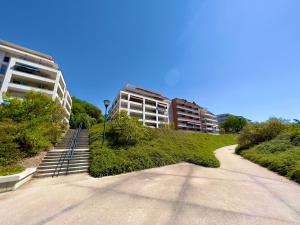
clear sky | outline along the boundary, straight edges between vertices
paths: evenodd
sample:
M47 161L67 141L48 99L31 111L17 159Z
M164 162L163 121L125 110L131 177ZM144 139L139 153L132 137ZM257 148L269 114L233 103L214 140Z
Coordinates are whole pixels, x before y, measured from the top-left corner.
M0 38L53 56L61 68L71 94L102 107L104 98L113 99L126 82L156 91L170 98L178 97L193 101L207 108L216 114L227 112L247 117L253 120L261 121L273 116L291 119L300 117L300 0L294 0L89 0L53 0L49 1L33 0L10 0L1 2L1 24Z

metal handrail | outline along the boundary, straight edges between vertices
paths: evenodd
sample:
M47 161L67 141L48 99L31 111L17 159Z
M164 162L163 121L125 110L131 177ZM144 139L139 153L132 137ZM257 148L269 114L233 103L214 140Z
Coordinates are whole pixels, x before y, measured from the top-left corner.
M72 137L71 142L68 151L62 153L56 168L52 177L54 177L57 171L57 175L55 176L58 176L60 172L65 161L67 160L66 176L68 173L70 160L72 159L74 152L76 148L78 138L82 129L82 127L83 123L81 121L78 128ZM59 166L59 171L58 169Z

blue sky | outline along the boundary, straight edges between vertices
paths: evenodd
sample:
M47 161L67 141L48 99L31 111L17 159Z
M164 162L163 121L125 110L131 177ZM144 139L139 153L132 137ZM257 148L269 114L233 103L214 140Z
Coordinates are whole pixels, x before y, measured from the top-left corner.
M108 0L63 0L40 1L36 0L11 0L1 2L1 14L2 20L0 38L53 56L61 68L71 94L102 107L102 100L107 98L112 100L120 89L128 82L149 89L157 91L170 98L178 97L194 101L216 113L231 113L245 116L252 120L261 121L273 116L291 119L300 117L300 1L296 0L151 0Z

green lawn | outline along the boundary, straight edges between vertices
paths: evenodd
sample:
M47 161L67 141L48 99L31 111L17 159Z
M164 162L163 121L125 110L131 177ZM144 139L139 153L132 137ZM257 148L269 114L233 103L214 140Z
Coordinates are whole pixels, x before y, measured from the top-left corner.
M90 168L90 174L95 177L98 177L117 174L172 164L184 161L207 167L219 167L219 162L214 154L214 150L220 147L237 143L236 142L236 135L216 135L182 132L169 129L151 129L152 139L148 140L126 149L123 148L113 149L108 140L102 148L101 143L102 125L95 125L90 131L90 145L92 158Z
M10 165L8 166L0 166L0 176L3 176L10 175L22 172L24 169L25 168L19 165Z
M282 133L272 140L264 142L249 149L244 150L240 153L243 157L263 166L282 175L294 180L300 184L300 146L296 146L299 145L292 142L291 136L287 133Z

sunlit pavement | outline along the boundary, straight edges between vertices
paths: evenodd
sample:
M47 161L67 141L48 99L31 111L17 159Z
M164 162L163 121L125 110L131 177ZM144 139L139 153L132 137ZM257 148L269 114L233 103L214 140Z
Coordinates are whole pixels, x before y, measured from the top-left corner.
M164 225L183 224L211 225L234 224L240 225L247 224L251 225L258 224L267 225L286 224L300 224L300 185L275 174L238 156L233 153L233 145L217 150L216 154L221 162L221 168L206 168L186 163L179 164L116 176L101 178L92 178L84 174L56 178L34 179L15 192L0 194L0 224L14 225L39 224L99 224L108 225L112 224L123 225L160 224Z

